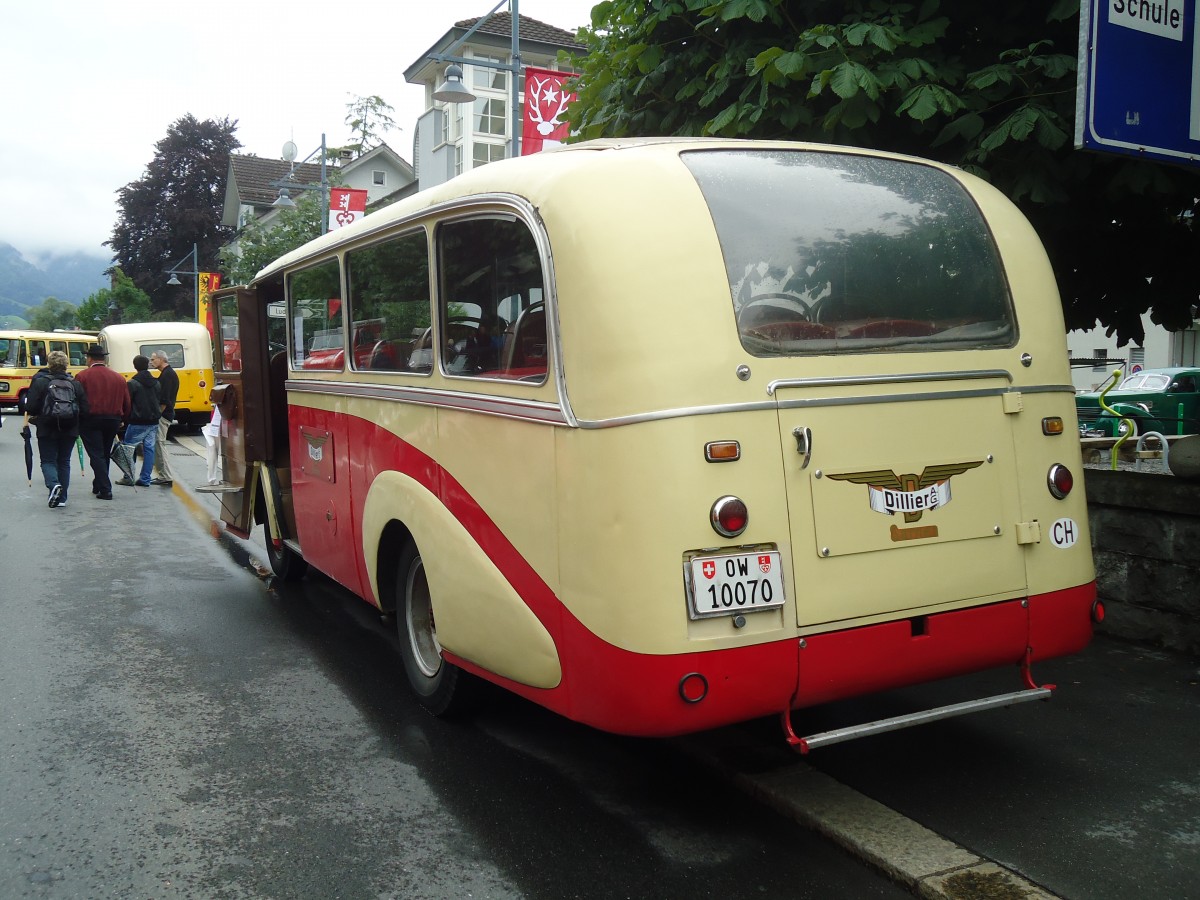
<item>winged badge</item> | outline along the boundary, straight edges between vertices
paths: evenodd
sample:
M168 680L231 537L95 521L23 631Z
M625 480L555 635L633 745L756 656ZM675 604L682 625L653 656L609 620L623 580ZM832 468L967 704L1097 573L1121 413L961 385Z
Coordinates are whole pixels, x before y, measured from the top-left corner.
M905 523L918 522L924 513L945 506L951 499L949 479L981 465L985 460L926 466L920 475L912 474L897 475L893 470L877 470L825 475L829 479L868 485L870 505L873 510L888 515L903 513Z

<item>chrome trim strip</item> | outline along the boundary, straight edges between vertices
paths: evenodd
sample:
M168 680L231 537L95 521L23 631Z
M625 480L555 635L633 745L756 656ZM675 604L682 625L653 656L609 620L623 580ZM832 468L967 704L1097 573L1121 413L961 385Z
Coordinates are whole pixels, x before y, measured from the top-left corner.
M308 380L287 380L284 388L291 394L309 394L389 401L469 411L515 419L564 426L569 425L568 418L557 404L547 402L418 387Z
M773 401L760 401L751 403L729 404L671 409L596 420L576 419L577 426L583 429L602 429L684 417L711 415L732 412L776 410L779 406Z
M1008 370L996 370L972 370L884 375L872 375L837 377L837 376L772 380L767 387L767 393L770 397L781 387L820 387L899 383L922 383L934 381L1003 378L1012 384L1013 376Z
M343 396L444 407L560 426L596 430L681 418L731 413L803 408L833 407L953 399L968 399L1003 395L1014 391L1009 388L985 388L969 390L823 398L809 398L689 407L661 410L596 420L577 419L554 403L431 388L307 380L287 380L285 387L291 393ZM1074 393L1073 385L1050 385L1022 387L1020 393Z

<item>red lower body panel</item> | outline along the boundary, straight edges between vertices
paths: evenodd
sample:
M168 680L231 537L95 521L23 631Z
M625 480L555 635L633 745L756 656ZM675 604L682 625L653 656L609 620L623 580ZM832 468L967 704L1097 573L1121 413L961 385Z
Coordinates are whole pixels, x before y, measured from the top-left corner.
M459 659L450 660L572 719L612 732L648 736L665 736L692 732L817 704L1023 662L1029 649L1033 661L1077 652L1087 645L1092 633L1091 610L1096 585L1092 583L1075 588L962 610L736 649L670 656L650 656L622 650L599 640L566 614L563 633L556 636L564 671L562 684L552 690L535 689L495 677ZM708 693L698 702L687 702L680 690L681 681L694 672L702 676Z

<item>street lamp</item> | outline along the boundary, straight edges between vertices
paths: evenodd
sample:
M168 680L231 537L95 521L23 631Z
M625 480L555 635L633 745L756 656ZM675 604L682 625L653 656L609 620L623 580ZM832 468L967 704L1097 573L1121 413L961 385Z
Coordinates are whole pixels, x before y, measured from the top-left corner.
M521 72L521 62L519 40L519 0L502 0L481 18L460 38L450 46L446 54L430 54L428 58L438 62L455 63L445 69L445 81L431 94L435 100L450 103L473 102L477 98L462 83L463 71L461 65L477 66L510 72L511 83L511 101L512 157L520 157L521 123L519 80ZM509 9L511 18L511 63L498 63L485 60L459 57L451 55L465 42L506 3Z
M166 270L171 276L166 283L172 286L177 286L183 283L178 278L179 274L195 276L194 287L194 310L193 319L198 321L199 307L199 282L198 253L197 246L194 242L192 251L174 266ZM192 270L186 270L181 268L190 257L192 264Z
M295 208L296 204L290 197L290 191L320 190L321 199L320 234L325 234L328 227L328 192L326 135L322 133L320 146L308 155L299 165L306 164L315 154L320 153L320 182L317 186L301 184L294 181L296 148L295 144L289 141L283 147L283 157L291 164L288 174L281 179L269 182L269 185L278 189L277 199L272 203L272 207L288 209Z

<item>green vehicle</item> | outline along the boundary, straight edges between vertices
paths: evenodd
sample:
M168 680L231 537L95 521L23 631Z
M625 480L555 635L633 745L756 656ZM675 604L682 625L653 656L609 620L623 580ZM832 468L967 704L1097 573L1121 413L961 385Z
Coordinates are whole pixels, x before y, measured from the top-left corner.
M1126 417L1132 422L1135 435L1153 431L1168 435L1200 433L1200 368L1181 367L1143 370L1124 377L1118 386L1107 393L1105 401L1118 415L1114 416L1100 406L1100 392L1081 393L1075 397L1081 435L1086 436L1115 437L1126 433L1128 426L1121 424Z

